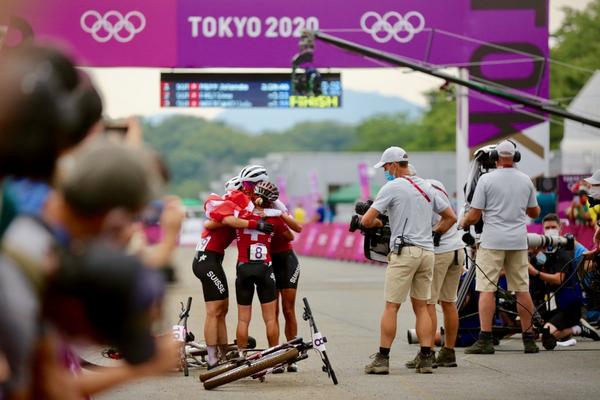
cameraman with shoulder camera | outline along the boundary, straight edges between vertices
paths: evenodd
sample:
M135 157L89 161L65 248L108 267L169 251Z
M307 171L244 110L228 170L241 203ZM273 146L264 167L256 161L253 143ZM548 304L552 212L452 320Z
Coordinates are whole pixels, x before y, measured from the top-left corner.
M532 330L532 319L534 308L529 289L527 242L527 217L536 218L541 211L537 203L535 188L527 175L514 168L514 163L520 161L520 154L513 142L506 140L497 145L490 157L496 161L497 169L481 176L476 186L470 209L463 218L460 225L465 228L476 223L482 218L484 223L480 247L478 251L478 268L476 272L476 289L479 293L479 311L481 331L478 340L470 347L465 350L465 354L493 354L495 350L493 344L492 321L495 310L495 295L500 274L504 270L507 278L509 291L515 291L523 333L524 353L539 353Z
M529 266L529 273L532 279L541 281L546 287L546 292L551 291L555 293L556 309L547 311L541 315L546 322L545 327L549 329L550 335L543 335L543 344L546 349L553 349L556 345L556 340L572 335L579 335L600 341L600 336L585 320L581 319L582 315L583 296L581 288L574 273L576 266L576 258L574 250L561 246L557 247L546 247L538 250L536 257L531 260ZM557 214L547 214L542 221L545 235L551 237L559 237L561 224Z
M416 327L421 346L416 362L416 373L431 373L434 356L431 350L431 328L432 322L427 309L427 302L430 297L434 260L431 220L433 212L440 214L442 218L434 230L435 235L444 233L457 221L448 202L436 194L432 186L419 177L409 175L408 156L401 147L391 147L385 150L375 168L384 168L384 173L388 182L382 188L371 206L361 219L362 229L383 227L382 221L378 218L380 214L387 213L391 229L390 250L385 278L385 306L381 321L380 346L379 351L372 356L374 360L365 367L366 374L389 374L389 352L396 334L397 314L409 291L416 318Z

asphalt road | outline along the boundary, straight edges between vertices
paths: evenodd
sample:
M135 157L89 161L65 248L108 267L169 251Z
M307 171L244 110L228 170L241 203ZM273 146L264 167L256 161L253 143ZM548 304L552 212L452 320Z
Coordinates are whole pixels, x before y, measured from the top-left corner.
M372 265L329 261L311 258L302 258L299 297L308 297L320 331L329 338L328 352L341 384L335 387L321 370L320 358L314 353L306 360L299 363L300 372L268 376L264 383L247 379L235 382L212 391L205 391L197 378L199 370L192 371L188 378L179 373L132 383L95 398L105 400L136 399L262 399L364 399L369 398L402 399L495 399L509 398L530 399L554 398L585 399L598 398L600 391L600 343L578 338L577 346L530 355L523 354L520 337L503 341L496 349L496 355L464 355L461 349L457 350L458 368L436 369L433 375L421 375L404 367L404 362L416 355L417 347L407 343L406 330L414 325L414 320L409 306L403 305L400 312L397 338L391 352L391 373L387 376L368 376L363 373L363 367L378 347L379 319L383 304L383 286L384 268ZM169 323L176 323L177 303L193 295L192 316L189 321L190 329L199 337L202 330L203 312L201 285L191 272L192 249L181 248L176 255L178 283L169 288L166 310L171 316ZM257 302L249 333L257 338L259 346L266 346L264 327ZM234 288L234 249L225 261L230 288ZM233 338L236 318L235 296L232 292L228 330ZM308 324L299 320L300 335L309 336Z

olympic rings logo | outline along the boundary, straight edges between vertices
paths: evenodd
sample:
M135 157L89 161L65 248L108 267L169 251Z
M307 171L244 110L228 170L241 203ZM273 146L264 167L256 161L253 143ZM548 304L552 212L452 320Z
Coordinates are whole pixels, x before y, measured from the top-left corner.
M120 43L125 43L131 41L137 33L139 33L145 28L146 22L145 16L140 11L132 11L123 16L120 12L113 10L109 11L102 15L97 11L93 10L89 10L82 14L80 21L81 28L88 33L99 43L105 43L113 38Z
M425 20L422 14L416 11L410 11L403 16L399 13L395 11L389 11L382 16L375 11L369 11L362 15L360 22L361 27L364 32L370 34L375 41L379 43L386 43L393 39L400 43L407 43L411 41L416 34L422 31L425 25Z

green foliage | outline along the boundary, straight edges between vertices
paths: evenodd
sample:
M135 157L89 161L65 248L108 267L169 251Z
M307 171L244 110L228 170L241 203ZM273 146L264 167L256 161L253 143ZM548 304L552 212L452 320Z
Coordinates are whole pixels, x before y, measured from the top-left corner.
M580 11L565 7L565 17L561 27L554 34L556 44L551 50L551 58L581 68L591 70L598 69L600 65L600 0L592 0L584 10ZM559 100L561 105L566 106L581 89L591 76L590 72L567 67L553 62L550 68L550 92L551 98ZM555 149L560 143L563 132L563 127L553 123L551 130L551 146Z

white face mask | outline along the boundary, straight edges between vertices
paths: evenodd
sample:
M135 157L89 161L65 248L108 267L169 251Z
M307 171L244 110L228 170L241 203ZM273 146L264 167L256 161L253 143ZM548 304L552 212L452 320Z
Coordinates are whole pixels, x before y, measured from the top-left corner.
M548 229L544 231L544 234L547 236L555 237L560 236L559 230L557 229Z
M589 191L590 197L591 197L597 200L600 200L600 185L595 185L597 186L592 186Z

